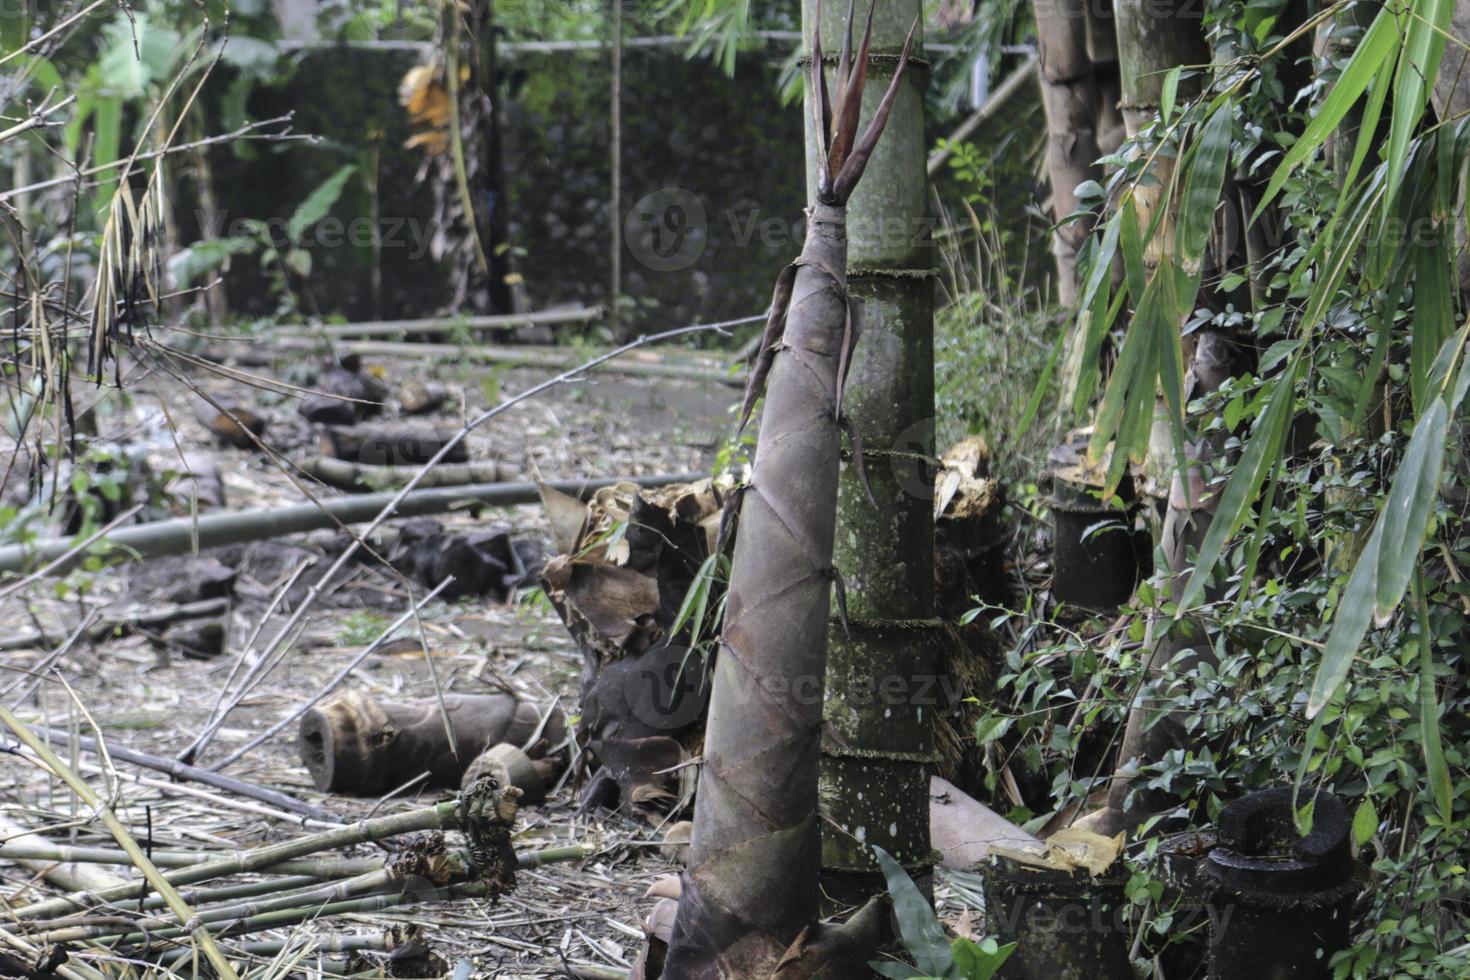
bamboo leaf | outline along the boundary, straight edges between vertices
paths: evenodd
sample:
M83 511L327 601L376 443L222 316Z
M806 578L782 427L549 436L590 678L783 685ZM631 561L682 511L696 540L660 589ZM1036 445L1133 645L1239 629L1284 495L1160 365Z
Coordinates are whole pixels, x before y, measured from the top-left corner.
M1232 105L1227 103L1213 112L1200 130L1192 166L1189 171L1179 212L1176 239L1179 268L1192 275L1197 273L1220 200L1225 170L1230 154L1232 127Z
M1414 310L1411 334L1410 383L1413 404L1417 412L1424 413L1426 400L1435 394L1430 377L1434 361L1453 328L1452 264L1453 260L1442 230L1436 229L1435 242L1429 245L1412 245L1415 268Z
M1395 4L1386 4L1361 40L1356 51L1317 113L1298 140L1289 148L1270 180L1253 216L1258 217L1279 192L1287 180L1298 167L1315 153L1332 133L1337 130L1387 60L1399 49L1401 34Z
M1386 158L1389 173L1388 198L1393 200L1404 176L1410 141L1423 115L1428 99L1430 87L1437 76L1455 0L1413 0L1412 13L1408 19L1406 39L1401 50L1394 88L1394 100ZM1391 12L1387 6L1380 17Z
M1197 561L1178 603L1177 617L1182 615L1199 597L1228 540L1243 523L1247 510L1255 501L1268 474L1278 459L1291 424L1295 395L1295 385L1301 359L1299 347L1289 366L1278 379L1267 406L1254 427L1250 438L1222 493L1213 518L1199 551Z
M884 874L893 904L893 914L902 941L911 954L920 973L928 976L945 977L953 963L952 954L945 933L932 908L900 863L880 847L873 846L875 857Z
M1332 698L1350 670L1354 656L1367 630L1372 614L1384 525L1381 520L1377 522L1340 598L1330 634L1314 679L1306 711L1308 719L1315 719Z
M342 167L319 185L303 200L290 217L287 229L289 240L293 243L299 243L306 230L324 218L340 197L346 182L356 171L356 166L350 164Z
M1435 690L1432 637L1429 610L1421 575L1415 578L1415 596L1419 625L1420 651L1419 664L1420 670L1419 687L1420 717L1427 778L1440 815L1447 823L1453 819L1453 789L1450 773L1444 756L1440 726L1440 713Z
M1436 398L1426 413L1417 423L1378 522L1384 529L1378 559L1374 616L1377 626L1385 625L1405 593L1418 559L1437 494L1443 464L1445 439L1449 412L1444 399Z

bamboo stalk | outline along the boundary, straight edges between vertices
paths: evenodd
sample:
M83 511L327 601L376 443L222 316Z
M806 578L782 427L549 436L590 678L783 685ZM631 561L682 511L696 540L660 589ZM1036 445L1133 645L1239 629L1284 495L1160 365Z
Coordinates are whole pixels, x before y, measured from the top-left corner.
M982 106L977 109L958 126L948 137L946 146L936 150L926 159L926 170L928 177L934 178L953 154L953 146L969 138L980 125L996 114L1015 93L1036 73L1038 57L1033 54L1027 56L1000 85L995 88Z
M692 843L664 973L683 980L810 974L785 955L795 939L817 921L820 837L817 787L839 467L843 385L857 331L847 292L847 204L873 153L905 74L910 47L906 40L886 91L860 136L859 119L871 26L854 61L850 37L838 65L835 98L829 101L821 45L820 11L805 7L813 37L807 92L809 185L814 192L801 256L778 277L759 359L751 371L741 419L743 423L768 377L751 484L743 489L720 648L715 666Z
M538 484L523 482L467 485L453 488L434 488L401 495L390 492L327 499L318 503L202 515L196 518L178 518L118 529L105 539L134 558L150 558L249 542L347 524L381 521L385 507L391 509L391 517L408 517L440 514L475 502L487 506L508 506L539 501ZM17 572L33 561L50 561L74 549L74 537L45 540L35 544L0 547L0 572ZM578 496L625 480L645 487L698 480L703 474L672 475L553 481L550 486ZM66 567L60 564L51 571L60 572Z
M584 355L573 350L563 351L501 346L440 344L376 341L354 341L339 345L341 349L369 356L391 356L462 360L493 363L511 367L566 368L575 365ZM744 384L743 378L717 366L705 366L664 361L627 360L608 363L599 368L601 372L631 376L657 377L727 385L738 387ZM755 322L756 318L742 318L735 323Z
M261 940L236 944L232 948L245 956L275 957L289 949L309 949L312 953L321 952L333 953L387 950L387 937L382 933L361 935L300 937L282 940ZM172 966L187 958L191 950L175 950L161 956L158 962L165 966Z
M277 326L266 332L266 336L283 338L304 337L337 337L350 338L399 335L457 330L480 330L542 325L555 325L596 322L605 316L604 307L594 306L560 310L531 311L526 313L370 321L333 325L295 324Z
M62 780L75 795L91 808L130 857L147 882L139 887L150 886L160 894L183 927L180 933L187 933L198 945L217 973L225 980L238 980L237 974L206 929L193 921L194 913L134 840L106 803L39 738L9 710L0 705L0 720L15 733L17 737L39 756L49 770Z

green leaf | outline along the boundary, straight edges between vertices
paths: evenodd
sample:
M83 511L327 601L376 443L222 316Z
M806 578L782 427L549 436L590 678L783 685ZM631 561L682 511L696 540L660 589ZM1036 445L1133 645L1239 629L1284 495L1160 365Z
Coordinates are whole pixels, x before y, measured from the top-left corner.
M993 938L987 938L979 944L960 936L950 946L957 976L962 980L990 980L1015 950L1016 943L1010 943L1001 948Z
M975 737L977 745L983 746L1004 736L1009 730L1013 722L1013 718L1007 716L993 715L975 722Z
M1330 634L1315 676L1306 712L1308 719L1314 719L1330 701L1351 669L1352 661L1365 634L1372 617L1384 524L1381 520L1376 522L1339 602Z
M1428 101L1430 88L1437 76L1455 0L1413 0L1412 12L1408 19L1406 40L1401 50L1394 88L1394 99L1386 159L1388 166L1388 200L1394 199L1405 172L1409 145L1422 117ZM1392 7L1386 6L1382 14L1389 14Z
M1220 200L1224 174L1230 155L1232 128L1232 103L1226 103L1213 112L1200 130L1179 211L1176 244L1179 268L1192 275L1197 273Z
M1407 589L1412 573L1417 565L1442 473L1449 412L1444 399L1436 398L1426 414L1417 423L1401 463L1394 477L1388 498L1378 520L1384 527L1378 562L1374 616L1377 626L1385 625Z
M1183 66L1174 66L1165 76L1162 86L1160 104L1160 113L1162 121L1166 123L1170 121L1176 103L1178 87Z
M208 274L218 269L232 256L250 250L256 246L255 240L247 237L237 236L198 242L180 251L169 258L167 264L170 273L178 288L185 289L197 284Z
M943 927L939 922L932 908L902 866L882 848L873 846L875 857L885 876L900 937L920 972L929 976L943 977L949 974L953 964L952 953Z
M1400 35L1398 16L1393 4L1386 4L1359 43L1353 56L1299 140L1288 150L1275 170L1253 216L1259 216L1296 169L1319 149L1329 136L1337 130L1387 60L1399 49Z
M1433 644L1430 615L1422 575L1415 576L1415 592L1420 644L1420 671L1419 686L1420 718L1427 779L1441 817L1447 823L1453 820L1453 787L1448 766L1444 756L1440 725L1440 710L1436 698L1433 658Z
M1222 493L1204 540L1199 549L1197 562L1179 599L1176 618L1181 617L1198 598L1223 551L1225 543L1242 526L1247 511L1255 501L1267 476L1280 456L1292 418L1292 408L1295 402L1295 385L1301 359L1299 348L1290 365L1277 380L1269 402L1253 429L1251 436Z
M340 197L346 182L356 171L356 166L349 164L341 168L311 192L290 217L287 229L289 240L293 243L299 243L306 230L326 216Z
M1355 812L1352 824L1352 834L1355 842L1360 848L1370 841L1377 830L1379 820L1377 812L1370 797L1364 797Z

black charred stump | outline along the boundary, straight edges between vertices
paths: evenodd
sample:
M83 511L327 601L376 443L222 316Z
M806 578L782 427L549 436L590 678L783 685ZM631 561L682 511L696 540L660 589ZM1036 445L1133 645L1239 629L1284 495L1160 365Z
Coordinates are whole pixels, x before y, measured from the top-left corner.
M1096 877L1085 870L1042 869L998 854L993 856L985 876L987 930L998 934L1000 944L1016 942L1016 948L997 975L1004 980L1097 980L1133 977L1129 961L1129 935L1123 864L1118 862Z
M1311 832L1301 837L1295 828L1293 790L1281 787L1251 794L1225 807L1219 818L1219 846L1210 852L1204 876L1208 888L1211 929L1209 977L1215 980L1325 980L1330 977L1333 954L1349 945L1351 903L1361 884L1349 842L1351 822L1347 809L1335 796L1324 792L1315 794ZM1314 798L1305 792L1296 802L1303 807Z
M1080 464L1060 465L1053 469L1053 592L1058 601L1087 610L1108 612L1127 602L1139 582L1151 572L1147 535L1135 534L1136 496L1131 478L1125 476L1111 500L1101 498L1101 480L1093 481L1091 469Z

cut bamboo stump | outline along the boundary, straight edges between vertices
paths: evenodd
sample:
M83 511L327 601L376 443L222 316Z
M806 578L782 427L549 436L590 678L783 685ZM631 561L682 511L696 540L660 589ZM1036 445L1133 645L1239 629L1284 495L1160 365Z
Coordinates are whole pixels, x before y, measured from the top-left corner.
M213 401L197 395L193 401L194 415L219 441L240 448L252 448L255 444L255 440L263 435L268 425L265 417L239 401L221 396L212 396Z
M499 786L514 786L523 792L519 802L523 805L539 805L546 800L546 787L555 777L558 767L556 760L549 758L533 759L515 745L502 742L490 747L473 761L462 778L462 788L468 788L477 780L486 776L493 778Z
M433 382L424 382L413 379L404 383L400 388L397 395L399 414L403 416L411 416L429 414L437 411L446 405L450 399L450 391L446 386Z
M403 702L381 702L358 692L344 692L314 708L301 718L298 743L300 755L318 790L362 796L378 795L427 773L432 784L447 787L459 786L469 765L488 748L504 741L518 746L537 738L556 745L565 737L565 720L555 708L543 723L543 710L509 695L444 695L442 712L437 699ZM454 731L452 744L447 729Z

